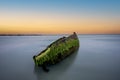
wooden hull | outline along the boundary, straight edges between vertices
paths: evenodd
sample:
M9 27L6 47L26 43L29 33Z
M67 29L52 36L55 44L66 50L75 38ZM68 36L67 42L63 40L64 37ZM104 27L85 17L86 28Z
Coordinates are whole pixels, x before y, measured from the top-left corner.
M33 56L33 59L35 63L35 65L40 66L46 65L50 65L55 64L61 61L71 54L79 48L79 40L75 32L73 34L67 37L63 37L57 40L51 44L44 50L37 55Z

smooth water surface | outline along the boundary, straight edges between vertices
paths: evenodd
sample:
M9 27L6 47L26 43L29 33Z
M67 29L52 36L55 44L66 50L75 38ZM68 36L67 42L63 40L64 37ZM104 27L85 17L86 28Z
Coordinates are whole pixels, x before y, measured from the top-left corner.
M33 55L37 54L41 51L45 49L49 44L62 36L58 35L60 36L0 36L0 80L120 80L120 35L80 35L78 36L80 41L80 46L79 50L61 62L55 65L49 67L50 71L48 73L43 71L41 68L35 67L32 57L33 57Z

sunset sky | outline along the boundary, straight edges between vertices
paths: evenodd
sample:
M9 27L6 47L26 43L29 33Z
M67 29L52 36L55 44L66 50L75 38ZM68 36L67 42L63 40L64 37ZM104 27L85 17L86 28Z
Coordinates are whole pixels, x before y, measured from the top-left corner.
M80 34L120 34L120 1L118 0L0 0L0 34L38 34L68 34L74 32L76 32Z

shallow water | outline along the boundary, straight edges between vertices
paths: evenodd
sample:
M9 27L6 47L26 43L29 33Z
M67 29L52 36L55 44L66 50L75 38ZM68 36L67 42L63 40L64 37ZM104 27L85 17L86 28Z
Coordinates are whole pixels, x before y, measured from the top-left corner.
M44 49L52 42L61 37L62 35L60 36L0 36L0 80L120 80L120 35L79 35L80 45L80 46L79 50L61 62L55 65L49 67L50 71L48 73L43 71L42 69L35 66L34 65L33 58L32 60L33 55L37 54Z

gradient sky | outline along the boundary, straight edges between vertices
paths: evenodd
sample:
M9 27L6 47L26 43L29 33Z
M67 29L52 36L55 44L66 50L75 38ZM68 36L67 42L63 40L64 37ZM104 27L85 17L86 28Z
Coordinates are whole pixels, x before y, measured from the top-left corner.
M60 34L76 32L80 34L120 34L120 0L0 0L0 34L14 34L24 33L29 34L33 33L46 34Z

